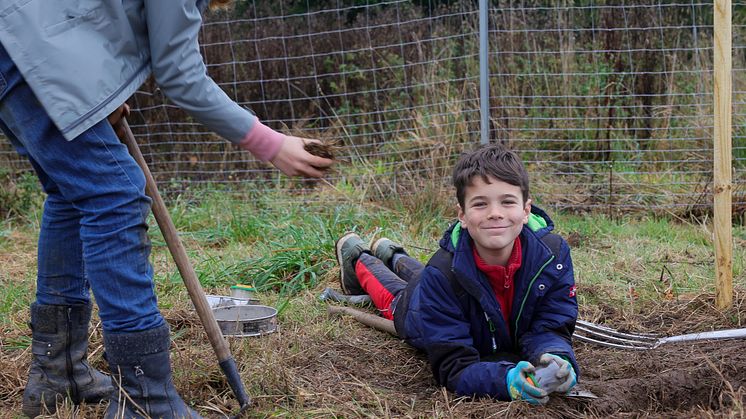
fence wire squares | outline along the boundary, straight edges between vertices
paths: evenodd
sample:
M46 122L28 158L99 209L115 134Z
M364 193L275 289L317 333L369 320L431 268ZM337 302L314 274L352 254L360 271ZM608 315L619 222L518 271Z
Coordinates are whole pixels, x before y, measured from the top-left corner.
M522 1L492 1L489 8L490 136L520 151L532 175L532 196L543 206L611 212L650 210L692 215L710 212L712 199L713 63L713 3L648 1L596 2L578 0L554 2ZM318 138L339 145L341 162L328 182L355 185L375 183L380 194L415 186L427 179L446 183L456 156L479 143L479 12L475 1L292 1L264 2L237 0L234 10L207 13L200 40L209 73L235 101L253 110L268 126L293 134ZM230 189L270 186L298 188L298 184L280 181L277 172L216 137L171 104L150 81L128 102L135 108L130 122L155 175L165 189L179 191L201 185L223 185ZM746 211L745 49L746 5L737 1L733 7L733 101L734 212ZM4 142L0 164L8 174L29 169Z

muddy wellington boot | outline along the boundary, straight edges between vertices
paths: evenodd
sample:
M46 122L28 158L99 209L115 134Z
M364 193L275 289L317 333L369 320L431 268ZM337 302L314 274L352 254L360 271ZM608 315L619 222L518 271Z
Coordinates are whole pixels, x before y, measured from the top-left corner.
M370 248L373 255L383 262L385 266L392 270L394 269L393 263L394 255L398 253L409 256L408 254L401 245L387 238L383 237L376 240L371 244Z
M353 232L347 232L335 242L335 250L338 263L340 267L340 284L344 293L348 295L363 295L367 294L360 284L355 269L355 263L363 252L371 254L370 251L360 237L360 236Z
M170 340L168 324L147 331L128 333L110 333L104 332L105 356L109 364L114 383L122 387L113 395L105 416L106 419L160 418L164 419L201 418L199 414L187 406L177 392L173 384L169 352Z
M83 402L97 402L109 396L113 390L110 378L89 365L87 361L88 329L91 316L91 305L82 305L62 306L33 303L31 307L32 351L32 360L29 372L29 378L23 394L22 412L32 418L44 413L55 413L56 403L68 397L76 404Z

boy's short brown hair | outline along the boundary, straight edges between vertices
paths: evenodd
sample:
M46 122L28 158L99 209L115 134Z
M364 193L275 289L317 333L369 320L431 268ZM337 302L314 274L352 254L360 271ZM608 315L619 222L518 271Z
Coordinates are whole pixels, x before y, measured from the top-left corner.
M454 168L452 179L456 192L458 203L464 209L466 188L475 176L481 176L484 181L489 183L489 177L520 187L524 205L527 201L529 196L529 181L528 174L522 161L516 153L497 143L482 146L460 157Z

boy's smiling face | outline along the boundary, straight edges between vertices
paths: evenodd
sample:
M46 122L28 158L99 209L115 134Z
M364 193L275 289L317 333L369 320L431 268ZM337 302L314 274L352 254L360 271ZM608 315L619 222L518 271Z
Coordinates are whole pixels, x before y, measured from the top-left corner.
M473 240L478 253L487 264L494 265L506 265L512 251L514 241L528 221L531 205L530 198L524 204L520 187L489 177L489 184L480 176L475 176L465 190L464 208L459 207L459 219L463 228L467 229Z

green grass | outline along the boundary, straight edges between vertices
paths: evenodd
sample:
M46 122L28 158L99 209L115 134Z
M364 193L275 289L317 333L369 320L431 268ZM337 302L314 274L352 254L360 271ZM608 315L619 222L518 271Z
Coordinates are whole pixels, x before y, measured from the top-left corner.
M352 229L367 239L385 235L403 243L415 257L425 261L436 248L441 232L456 215L447 191L424 188L414 194L381 202L367 202L343 191L332 203L317 196L307 202L295 202L296 198L282 192L270 191L265 194L222 193L208 190L169 200L168 206L202 285L210 293L227 293L230 286L236 283L252 284L280 305L291 303L303 290L314 290L322 283L334 282L336 264L333 247L336 238ZM559 233L571 239L576 277L581 303L593 304L602 298L617 304L626 304L633 293L640 299L654 299L676 297L689 293L713 292L714 254L711 239L712 225L692 224L661 217L630 216L612 220L603 215L579 215L556 213L549 210ZM18 253L17 260L26 260L26 270L21 277L2 277L3 286L0 292L0 314L3 318L26 307L33 298L33 264L35 222L20 218L0 224L1 250L10 255ZM173 306L172 298L183 298L183 285L155 222L151 217L151 235L159 298L164 307ZM744 286L744 227L735 227L734 232L734 284ZM605 292L584 296L582 287L598 287ZM16 247L10 237L25 236L24 246Z
M364 381L333 388L332 394L301 390L332 373L348 376L351 372L327 370L329 359L343 360L341 369L360 352L390 361L387 365L407 364L397 356L412 357L403 344L357 328L340 327L341 320L330 320L316 296L327 286L339 287L333 246L336 239L347 230L354 230L367 239L385 235L404 244L413 256L425 262L437 246L441 233L455 215L449 191L426 186L415 192L383 201L371 202L354 193L339 189L333 194L299 196L286 192L239 194L208 190L166 201L205 293L228 295L230 286L238 282L257 286L260 303L278 308L281 333L255 340L232 341L231 349L252 395L258 395L257 416L288 415L294 417L324 415L327 410L381 416L386 410L375 407L375 400L390 396ZM581 318L593 321L605 313L646 314L644 302L678 299L713 293L714 253L711 242L712 225L681 222L671 218L634 216L610 219L603 215L558 213L547 207L559 233L572 242ZM158 229L151 216L152 258L159 304L171 325L176 349L173 358L178 365L174 374L182 393L196 400L214 400L225 389L214 365L214 358L192 309L184 287ZM28 304L34 299L36 237L38 221L15 217L0 224L0 261L4 268L0 273L0 357L8 368L29 360ZM734 285L739 292L746 286L744 271L746 227L734 228ZM412 410L430 409L428 403L440 403L437 395L432 400L425 397ZM741 323L735 309L724 314L734 326ZM20 396L12 396L8 409L20 409ZM338 402L340 388L353 402ZM419 374L418 359L410 373ZM100 334L95 334L93 342L100 342ZM307 395L312 405L303 405Z
M0 222L0 265L4 265L0 272L0 327L4 327L13 323L14 319L12 315L26 309L34 297L34 282L36 275L34 264L36 251L34 245L36 238L38 222L24 217L18 219L19 223L10 219Z
M573 249L576 280L581 287L579 294L581 303L596 304L601 299L610 299L613 304L621 305L628 304L631 299L653 300L679 298L683 296L714 292L714 249L711 240L712 225L686 223L659 217L629 217L610 222L605 216L590 216L560 215L554 218L562 235L579 235L581 243ZM734 285L742 287L746 284L744 273L743 227L734 227L735 241L733 259ZM606 291L603 295L594 294L587 300L582 292L582 284L600 287Z
M0 285L3 289L0 292L0 330L19 327L24 328L25 324L28 320L18 316L18 314L26 311L34 298L32 282L33 284L33 279L29 278L24 278L24 280L8 281L4 279L0 281Z

